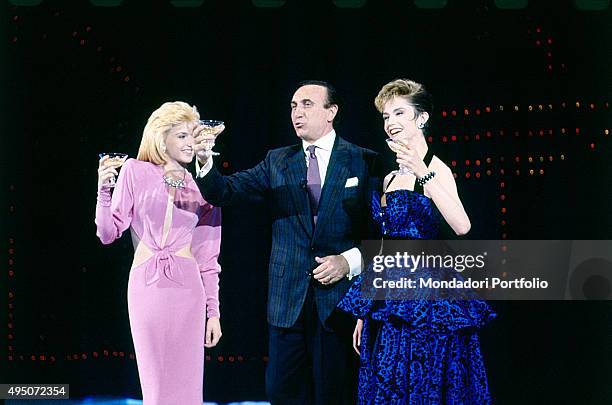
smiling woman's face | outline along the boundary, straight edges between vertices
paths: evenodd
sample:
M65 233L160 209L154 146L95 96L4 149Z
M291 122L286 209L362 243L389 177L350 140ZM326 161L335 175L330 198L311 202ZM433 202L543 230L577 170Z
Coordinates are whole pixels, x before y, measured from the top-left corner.
M173 160L183 165L188 164L192 161L194 156L193 143L194 143L193 136L193 130L196 123L184 122L180 124L173 126L168 132L165 140L166 154L170 160Z
M419 115L413 105L404 97L394 97L385 104L382 115L384 122L384 129L387 135L393 139L404 140L408 140L419 134L421 131L417 126L417 120L419 119Z

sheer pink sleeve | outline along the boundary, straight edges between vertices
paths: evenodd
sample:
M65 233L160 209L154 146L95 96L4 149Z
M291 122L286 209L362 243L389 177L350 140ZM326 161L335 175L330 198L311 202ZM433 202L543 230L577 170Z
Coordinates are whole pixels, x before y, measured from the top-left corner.
M103 244L109 244L121 237L122 233L130 226L133 212L133 179L134 159L129 159L124 163L119 172L112 196L110 187L103 187L98 191L95 221L97 228L96 234Z
M206 309L207 317L220 317L219 306L219 275L221 268L218 262L218 257L220 252L221 234L221 209L206 202L202 208L199 221L194 231L192 243L192 251L200 269L200 273L206 295Z

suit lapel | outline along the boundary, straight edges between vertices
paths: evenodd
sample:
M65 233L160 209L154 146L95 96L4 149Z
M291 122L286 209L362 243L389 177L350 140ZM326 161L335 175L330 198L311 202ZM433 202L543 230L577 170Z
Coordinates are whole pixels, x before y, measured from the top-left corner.
M315 238L319 235L325 224L330 219L336 204L339 200L340 194L343 190L347 179L350 173L349 167L350 163L350 152L347 144L344 140L337 136L335 144L330 157L330 161L327 170L321 196L319 203L318 217L315 232Z
M303 182L305 181L307 172L305 158L301 145L296 145L296 150L294 154L287 159L286 172L287 180L286 184L293 199L296 207L296 214L310 238L312 237L313 229L312 216L307 192L304 188Z

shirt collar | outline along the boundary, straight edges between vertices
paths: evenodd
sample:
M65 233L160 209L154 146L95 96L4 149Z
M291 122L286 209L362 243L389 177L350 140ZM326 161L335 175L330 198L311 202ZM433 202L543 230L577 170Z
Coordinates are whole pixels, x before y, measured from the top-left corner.
M311 145L315 145L316 147L326 151L331 151L335 142L336 134L333 128L331 131L311 144L302 139L302 146L305 153L307 153L307 148Z

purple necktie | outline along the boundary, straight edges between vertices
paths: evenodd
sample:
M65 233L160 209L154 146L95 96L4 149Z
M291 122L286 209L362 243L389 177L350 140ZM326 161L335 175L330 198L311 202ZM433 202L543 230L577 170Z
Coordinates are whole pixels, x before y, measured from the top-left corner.
M319 200L321 193L321 181L318 162L315 152L316 145L311 145L307 147L308 153L307 187L314 223L316 224Z

